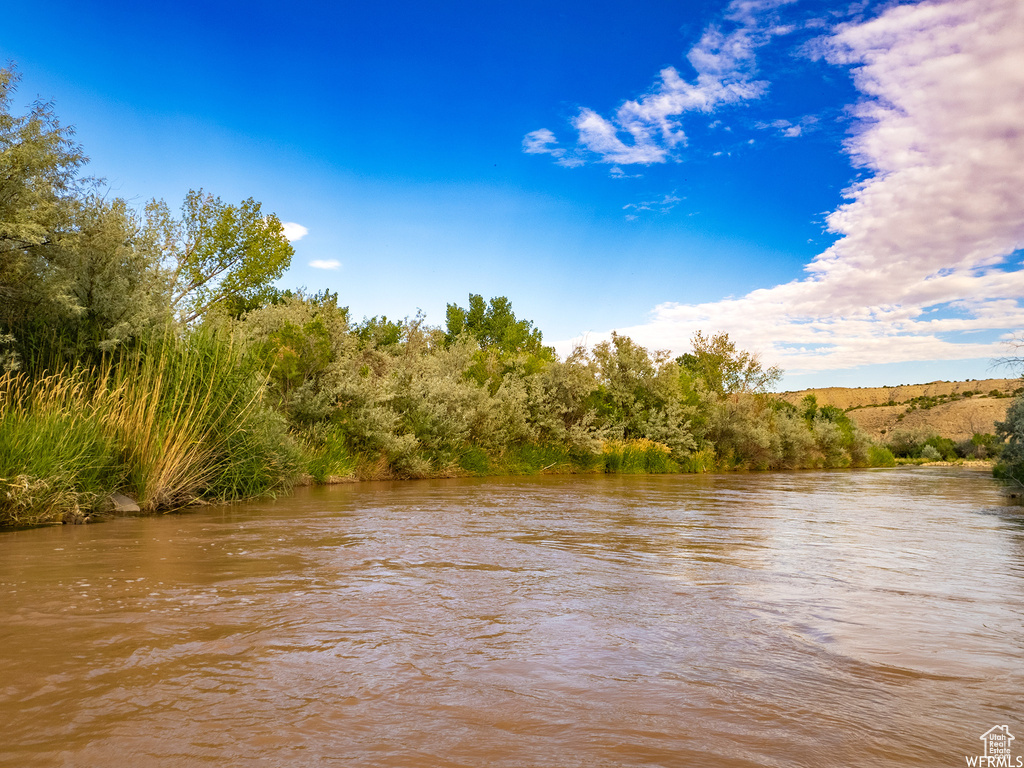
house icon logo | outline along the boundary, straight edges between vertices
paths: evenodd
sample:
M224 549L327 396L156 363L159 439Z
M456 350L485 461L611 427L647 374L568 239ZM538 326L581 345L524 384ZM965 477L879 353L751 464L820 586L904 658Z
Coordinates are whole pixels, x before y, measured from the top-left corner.
M1024 757L1020 756L1013 758L1011 742L1015 739L1006 725L998 725L992 727L979 737L983 744L983 753L978 756L966 756L967 765L972 768L1024 768Z

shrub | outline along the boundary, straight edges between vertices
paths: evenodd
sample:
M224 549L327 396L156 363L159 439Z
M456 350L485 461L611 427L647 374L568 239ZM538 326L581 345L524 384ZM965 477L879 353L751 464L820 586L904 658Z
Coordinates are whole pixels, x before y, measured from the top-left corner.
M931 439L937 437L934 432L925 428L920 429L907 429L895 430L888 435L887 446L895 457L908 458L920 458L922 447Z
M943 460L952 461L957 458L957 453L955 444L951 439L937 436L932 436L926 440L922 450L929 446L933 447Z
M1024 397L1019 396L1014 400L1007 412L1005 421L996 423L997 434L1007 440L1006 444L1001 454L999 463L996 468L997 476L1020 483L1024 482Z
M841 467L850 465L849 455L844 449L845 437L838 424L817 416L814 421L812 431L816 442L826 467Z
M871 445L868 450L868 465L872 467L891 467L896 466L896 461L891 451L886 447L879 445Z
M985 433L975 433L970 440L961 441L957 446L957 453L965 458L985 459L990 458L997 458L1001 455L1004 445L996 435Z
M779 458L773 468L796 468L820 465L821 457L815 440L806 420L798 414L786 411L781 411L776 414L774 426L779 440Z

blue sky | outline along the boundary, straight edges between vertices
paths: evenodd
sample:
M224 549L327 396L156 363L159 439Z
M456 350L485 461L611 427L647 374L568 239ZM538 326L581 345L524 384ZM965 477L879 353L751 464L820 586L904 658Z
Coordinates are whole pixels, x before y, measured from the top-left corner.
M722 331L787 370L786 386L875 385L996 375L989 360L1005 352L1002 339L1022 328L1024 217L1024 14L1017 0L834 3L805 0L735 0L731 2L443 3L102 3L42 1L5 10L0 58L14 61L24 77L15 103L51 99L115 194L139 203L158 196L176 206L189 188L203 188L233 202L249 196L305 230L283 285L336 290L355 316L427 314L428 322L442 323L447 302L466 303L467 294L504 295L564 353L576 338L593 343L618 328L650 347L684 352L694 330Z

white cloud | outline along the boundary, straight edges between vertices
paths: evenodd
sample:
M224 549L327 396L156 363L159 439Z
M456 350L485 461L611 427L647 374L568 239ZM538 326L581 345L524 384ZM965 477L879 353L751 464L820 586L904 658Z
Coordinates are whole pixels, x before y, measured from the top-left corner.
M662 198L653 200L627 204L623 206L623 210L645 211L649 211L661 213L666 213L672 210L683 199L673 194L666 194ZM634 214L627 214L627 220L634 220L638 217Z
M553 132L547 129L539 129L526 134L523 140L523 152L531 154L550 154L556 157L562 157L565 153L565 149L550 145L557 145L558 141Z
M755 123L755 127L762 130L771 129L777 130L780 135L787 138L793 138L801 136L805 131L814 130L818 127L819 117L812 115L805 115L796 122L792 122L786 119L777 119L770 122L759 122ZM755 140L751 139L748 143L753 144Z
M636 178L640 178L643 174L627 174L619 166L613 166L609 171L609 175L613 178L621 179Z
M309 266L317 269L332 270L338 270L341 266L341 261L334 259L327 260L314 260L309 262Z
M734 299L696 305L669 303L656 307L648 324L620 329L648 346L685 351L693 330L726 331L739 342L794 372L836 369L875 363L989 357L1002 353L1001 344L961 340L950 333L1013 330L1024 328L1024 274L1015 251L1024 247L1024 63L1020 31L1024 26L1024 6L1017 0L952 0L897 6L868 22L838 26L822 47L830 62L854 66L855 83L864 96L855 109L859 123L846 148L856 163L873 174L847 191L848 202L827 216L828 229L840 238L807 266L808 277ZM927 319L941 309L942 318Z
M294 242L300 240L308 233L308 229L304 226L294 222L283 222L282 225L284 235L290 242Z
M774 36L790 32L791 28L772 25L770 11L795 0L734 0L728 6L724 19L730 29L726 32L719 26L710 26L686 57L698 75L693 81L686 81L673 66L665 68L650 91L639 99L625 101L610 119L584 106L571 122L578 134L578 149L600 162L618 165L662 163L671 158L676 147L686 145L686 136L679 119L688 112L709 113L720 106L757 98L765 93L768 84L755 78L757 69L755 51ZM549 153L560 158L565 150L549 148L557 140L549 129L541 129L525 135L523 143L525 153Z

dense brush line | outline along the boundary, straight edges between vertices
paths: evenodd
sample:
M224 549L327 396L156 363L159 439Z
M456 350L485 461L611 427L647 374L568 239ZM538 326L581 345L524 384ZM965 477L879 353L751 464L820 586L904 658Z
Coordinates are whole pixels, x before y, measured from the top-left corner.
M694 334L691 351L679 357L645 349L621 334L560 360L531 322L516 317L507 298L470 295L467 307L449 304L444 327L430 327L422 316L396 321L380 316L354 323L336 294L278 290L273 284L286 271L293 253L278 219L250 198L233 205L200 190L187 193L178 213L158 199L136 208L79 174L86 156L46 103L38 103L24 116L10 113L17 73L0 67L0 525L24 525L84 518L103 510L112 491L124 491L149 512L175 509L199 499L231 500L273 492L301 480L405 478L547 472L653 473L892 465L893 454L870 441L839 409L786 403L770 394L782 373L736 347L726 334ZM1024 410L1015 405L1004 428L1012 473L1023 479ZM919 448L920 458L940 454L947 446L934 442ZM991 441L970 449L991 454L996 447Z
M211 314L203 326L148 335L103 354L96 363L65 364L66 350L77 342L49 334L34 338L35 368L0 374L0 523L11 526L67 520L101 512L111 491L128 493L147 511L175 510L198 499L240 499L286 488L306 475L314 481L562 472L662 473L744 469L862 466L891 463L891 454L869 442L839 411L802 412L758 388L708 386L704 375L734 368L752 381L760 368L756 358L737 351L725 335L697 339L692 355L674 359L649 352L622 335L561 360L538 342L531 350L503 344L503 336L484 344L465 327L455 335L426 325L421 318L396 322L374 318L353 325L332 294L309 296L298 292L236 316Z

